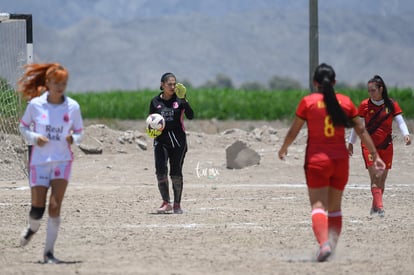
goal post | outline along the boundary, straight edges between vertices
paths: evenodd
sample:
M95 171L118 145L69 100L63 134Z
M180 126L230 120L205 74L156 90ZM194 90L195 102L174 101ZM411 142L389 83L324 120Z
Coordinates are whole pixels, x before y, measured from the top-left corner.
M19 120L25 107L25 103L16 91L18 78L24 73L24 65L33 62L33 37L32 14L22 14L0 13L0 181L23 179L27 177L27 164L28 160L27 153L27 146L24 141L18 130Z
M30 14L18 14L0 13L0 23L6 22L17 21L23 21L25 25L25 32L26 52L26 63L32 63L33 61L33 30L32 15Z

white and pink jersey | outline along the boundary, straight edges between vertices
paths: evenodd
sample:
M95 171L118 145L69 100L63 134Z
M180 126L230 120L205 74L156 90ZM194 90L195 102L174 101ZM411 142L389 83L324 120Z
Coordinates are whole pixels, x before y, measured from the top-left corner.
M66 140L67 136L73 134L75 143L79 143L83 128L83 123L79 104L74 100L65 96L63 104L52 104L47 101L48 92L42 93L42 95L31 100L27 107L23 116L20 121L20 130L28 142L33 144L30 165L35 165L58 161L73 161L73 154L69 144ZM41 147L36 145L36 141L38 136L46 136L50 141ZM31 124L33 124L33 130L29 129Z

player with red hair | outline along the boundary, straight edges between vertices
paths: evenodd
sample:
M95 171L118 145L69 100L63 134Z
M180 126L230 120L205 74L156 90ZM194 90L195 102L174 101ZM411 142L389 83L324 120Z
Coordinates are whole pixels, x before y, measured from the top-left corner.
M69 75L67 70L59 64L50 63L48 64L30 64L25 67L25 72L18 82L18 90L26 99L30 100L20 121L19 130L28 143L33 145L31 151L29 162L29 184L31 188L31 208L29 214L28 225L25 229L21 238L21 245L25 246L38 230L46 207L48 189L51 188L48 210L49 217L47 222L44 263L60 263L58 259L54 257L54 246L61 220L60 215L61 206L71 173L73 154L70 147L72 143L79 144L83 131L83 123L79 104L74 100L66 96L65 92Z
M46 84L47 80L52 78L56 81L61 82L67 82L69 75L67 70L57 63L48 63L46 64L29 64L25 66L25 72L23 76L19 79L18 86L18 91L21 92L26 99L31 100L31 99L39 96L48 89Z

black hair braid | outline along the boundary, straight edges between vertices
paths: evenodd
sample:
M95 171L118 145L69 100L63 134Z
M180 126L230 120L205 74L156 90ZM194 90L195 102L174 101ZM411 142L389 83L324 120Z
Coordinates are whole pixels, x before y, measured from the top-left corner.
M328 113L331 117L334 126L336 126L340 125L348 128L353 126L353 125L345 113L337 100L335 92L331 83L328 79L327 79L322 82L322 91L324 96L324 100L327 110Z
M335 82L335 73L332 67L322 62L316 69L314 75L314 79L320 86L319 88L322 92L324 96L324 100L326 107L327 111L331 118L334 126L343 126L347 128L353 127L354 125L353 121L348 117L340 105L338 101L333 87L333 83Z

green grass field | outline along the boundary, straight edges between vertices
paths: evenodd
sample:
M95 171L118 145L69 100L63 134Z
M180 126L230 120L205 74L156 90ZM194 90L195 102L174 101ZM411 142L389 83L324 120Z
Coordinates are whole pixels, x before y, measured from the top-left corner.
M272 120L293 118L297 104L302 97L308 94L308 91L252 91L230 90L208 89L192 89L187 92L187 96L194 110L197 119L210 119L215 118L221 120L231 119L240 120ZM130 120L139 119L144 119L148 113L150 100L160 92L158 91L144 90L142 91L115 91L96 93L68 94L73 98L78 101L81 106L83 117L90 119L126 119ZM414 89L389 89L389 96L397 101L404 112L405 118L414 118L414 110L413 106L414 98ZM357 107L361 100L368 97L367 90L346 90L340 92L350 96Z

